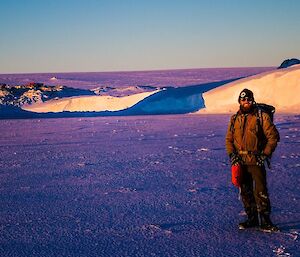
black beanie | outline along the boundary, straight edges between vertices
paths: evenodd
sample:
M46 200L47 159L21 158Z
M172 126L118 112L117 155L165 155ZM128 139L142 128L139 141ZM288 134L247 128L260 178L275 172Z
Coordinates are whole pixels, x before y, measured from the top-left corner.
M250 90L246 88L242 90L239 95L238 102L240 102L240 99L246 97L247 97L253 101L254 101L254 99L253 92Z

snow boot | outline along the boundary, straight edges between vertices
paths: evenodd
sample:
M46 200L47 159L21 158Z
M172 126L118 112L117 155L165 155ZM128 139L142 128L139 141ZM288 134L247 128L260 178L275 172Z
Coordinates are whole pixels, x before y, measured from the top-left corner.
M243 222L239 223L239 229L242 230L249 228L259 227L257 226L259 226L259 222L257 214L251 215L249 215L247 220Z
M271 222L270 217L268 214L260 214L260 219L261 223L260 226L260 230L262 230L264 232L270 232L268 233L274 232L278 232L279 230L279 228Z

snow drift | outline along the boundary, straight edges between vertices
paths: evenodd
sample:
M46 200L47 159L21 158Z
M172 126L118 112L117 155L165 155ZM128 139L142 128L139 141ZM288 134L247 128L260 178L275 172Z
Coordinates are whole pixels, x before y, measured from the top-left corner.
M69 97L55 100L55 99L42 103L38 103L29 105L25 105L21 108L27 111L43 113L54 112L62 112L66 111L73 112L89 112L112 111L118 111L124 109L130 108L138 102L151 95L160 91L155 89L155 91L136 94L131 95L123 97L103 96L87 96Z
M29 112L28 115L32 113L34 117L61 117L90 116L139 115L168 114L179 114L195 112L204 107L204 102L202 96L203 92L207 91L233 81L232 79L228 80L192 86L182 87L176 88L172 87L155 90L150 92L146 92L120 97L115 97L107 95L103 96L75 96L49 100L45 102L24 105L21 107L23 112L25 111ZM15 115L20 115L23 113L18 113Z
M299 113L300 107L300 99L298 95L300 92L300 65L296 65L285 69L277 70L263 73L243 79L241 79L209 91L203 94L205 108L196 113L229 113L236 112L238 108L238 95L245 87L253 91L256 102L260 103L261 102L270 104L276 107L276 112L285 113Z

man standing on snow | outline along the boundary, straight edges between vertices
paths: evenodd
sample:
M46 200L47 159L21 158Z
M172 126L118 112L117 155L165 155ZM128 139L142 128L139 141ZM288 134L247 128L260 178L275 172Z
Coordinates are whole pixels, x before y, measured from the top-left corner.
M258 227L265 231L276 231L279 229L270 221L270 215L271 209L266 180L266 176L265 161L270 158L276 147L279 140L279 134L269 115L264 112L260 112L254 100L253 92L247 89L243 89L239 95L238 101L240 105L239 111L231 117L226 137L226 150L230 158L232 165L241 165L242 171L240 185L242 201L248 218L246 221L239 223L239 229L244 229L254 227Z

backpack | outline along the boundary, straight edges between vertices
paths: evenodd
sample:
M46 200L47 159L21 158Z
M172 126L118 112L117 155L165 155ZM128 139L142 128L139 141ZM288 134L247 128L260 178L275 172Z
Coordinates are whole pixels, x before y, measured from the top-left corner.
M256 103L256 107L258 108L258 113L261 119L261 123L262 121L262 112L264 112L268 114L272 122L273 122L274 118L275 108L274 106L262 103Z
M256 103L255 107L256 106L258 110L256 117L257 115L257 124L256 129L258 133L259 128L262 128L263 124L263 120L262 113L267 113L270 118L270 119L273 123L275 111L276 110L274 106L262 103ZM235 122L238 114L234 114L232 119L231 121L231 125L230 129L232 133L233 131Z

